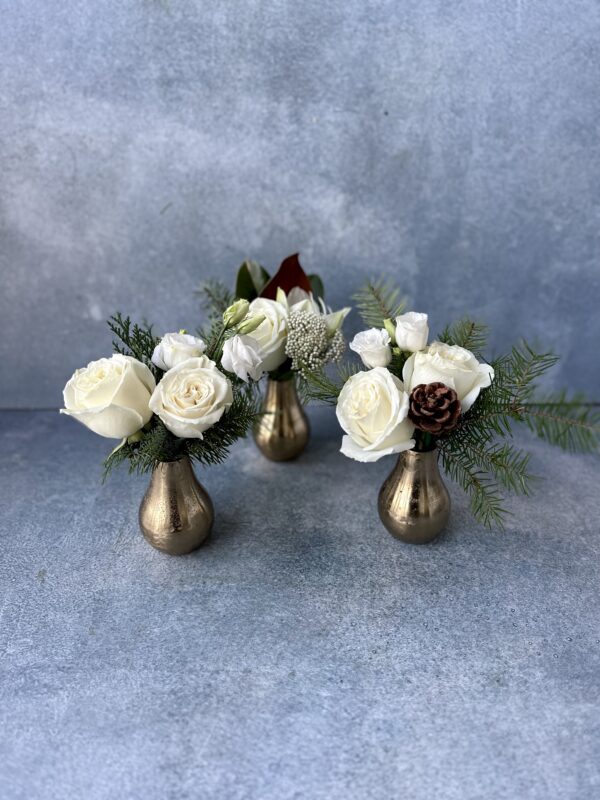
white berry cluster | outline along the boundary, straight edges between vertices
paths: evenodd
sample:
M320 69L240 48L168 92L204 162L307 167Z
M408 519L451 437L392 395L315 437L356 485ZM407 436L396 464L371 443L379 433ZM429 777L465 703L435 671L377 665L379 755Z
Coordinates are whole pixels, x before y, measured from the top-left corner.
M286 353L292 362L292 369L305 374L319 370L329 362L339 360L343 354L345 347L345 341L340 329L333 336L329 331L325 320L322 316L305 310L291 312L288 319L288 333L286 347Z

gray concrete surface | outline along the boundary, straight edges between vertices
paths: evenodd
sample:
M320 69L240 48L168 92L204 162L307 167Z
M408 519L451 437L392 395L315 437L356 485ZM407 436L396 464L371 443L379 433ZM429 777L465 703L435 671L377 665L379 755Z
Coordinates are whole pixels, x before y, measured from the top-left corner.
M495 347L506 347L518 334L540 340L564 357L555 380L600 396L597 344L600 339L600 225L600 91L600 4L595 0L515 0L505 3L434 0L248 0L242 3L207 0L66 0L59 2L0 0L0 359L5 377L0 383L0 407L57 407L62 387L74 368L109 350L103 320L116 309L157 320L159 331L195 326L198 306L190 291L208 275L226 276L248 254L274 268L286 254L300 249L307 266L325 274L333 303L342 304L369 274L384 272L395 278L417 309L431 312L433 331L468 311L493 325Z
M56 413L0 413L0 797L5 800L384 800L594 800L600 796L600 508L598 459L572 457L533 443L535 471L546 476L533 500L511 500L514 520L504 533L485 533L468 518L465 499L454 486L452 521L446 534L430 547L407 546L394 541L377 522L376 494L392 462L360 465L338 454L339 438L327 409L312 412L315 434L306 455L296 463L277 465L264 461L249 441L238 444L227 464L200 476L216 503L217 521L213 540L194 555L175 559L152 550L137 531L136 512L147 481L118 474L100 487L100 462L109 444Z

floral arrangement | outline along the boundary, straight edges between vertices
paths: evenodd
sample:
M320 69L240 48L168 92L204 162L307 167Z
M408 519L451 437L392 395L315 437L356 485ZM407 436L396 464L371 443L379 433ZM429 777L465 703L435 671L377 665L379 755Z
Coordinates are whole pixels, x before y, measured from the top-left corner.
M231 445L239 438L245 436L257 413L256 399L242 381L229 371L222 354L227 336L235 335L246 315L247 305L228 309L207 339L203 339L181 331L156 338L151 327L138 325L118 314L111 317L108 324L114 336L112 357L94 361L74 373L65 386L63 413L74 418L100 436L122 440L105 461L105 476L118 464L129 461L129 471L149 472L161 463L176 461L186 456L192 461L207 465L224 461Z
M350 308L345 308L334 312L325 305L323 283L317 275L306 275L300 264L297 253L285 259L273 277L255 261L244 261L238 270L234 294L219 282L208 283L201 290L212 319L218 320L227 307L234 303L246 309L245 322L236 333L225 341L223 351L223 367L243 381L257 381L266 373L272 380L282 381L321 369L327 364L341 359L346 345L341 329Z
M506 491L527 494L533 489L528 454L511 442L515 425L523 425L543 440L571 451L591 451L597 447L600 431L600 413L581 396L568 396L566 392L544 393L539 389L539 380L557 361L555 354L539 352L525 342L491 361L485 360L486 327L466 319L444 329L432 343L426 313L404 312L404 304L398 302L398 292L381 281L369 284L356 296L357 306L368 329L356 335L349 346L359 356L365 369L345 366L334 379L320 369L308 374L311 396L336 405L337 420L344 431L341 453L362 462L373 462L385 456L406 451L427 452L438 448L442 469L470 495L472 514L486 526L501 525L507 513L502 500Z

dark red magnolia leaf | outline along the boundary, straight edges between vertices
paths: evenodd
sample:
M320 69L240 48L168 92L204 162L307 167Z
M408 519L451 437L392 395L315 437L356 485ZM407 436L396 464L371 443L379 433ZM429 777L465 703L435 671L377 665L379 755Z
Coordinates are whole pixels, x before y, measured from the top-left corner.
M299 254L296 253L284 259L278 271L270 280L263 289L260 296L264 298L275 300L278 288L283 289L287 295L294 287L299 287L307 292L311 292L311 285L308 277L301 266L299 260Z

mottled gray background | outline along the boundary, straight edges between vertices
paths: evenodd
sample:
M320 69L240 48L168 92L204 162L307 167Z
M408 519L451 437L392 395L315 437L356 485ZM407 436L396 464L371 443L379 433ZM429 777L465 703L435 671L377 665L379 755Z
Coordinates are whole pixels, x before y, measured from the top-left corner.
M272 268L289 252L301 250L306 267L325 273L333 303L342 304L367 275L385 272L394 276L417 309L430 311L434 330L450 318L470 311L494 326L494 347L506 346L519 333L547 343L565 358L555 379L600 395L597 349L600 338L599 224L600 220L600 6L597 0L517 0L500 3L435 0L294 0L227 2L220 0L64 0L60 3L0 1L0 356L3 368L0 407L57 407L63 383L75 367L110 351L103 319L116 308L155 319L160 330L196 325L198 312L192 289L209 274L227 277L244 256L253 256Z

